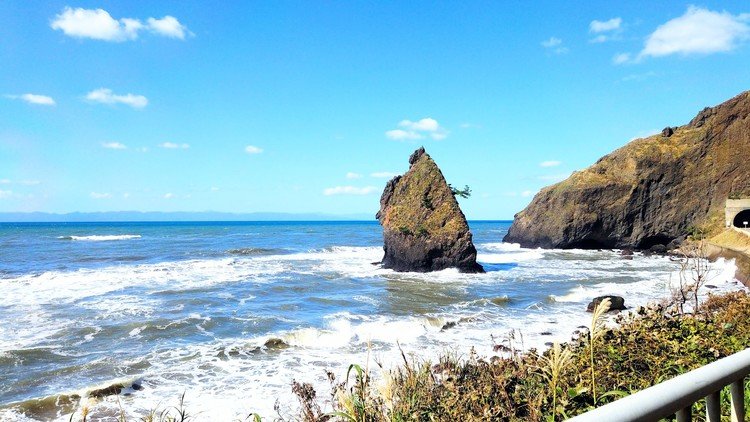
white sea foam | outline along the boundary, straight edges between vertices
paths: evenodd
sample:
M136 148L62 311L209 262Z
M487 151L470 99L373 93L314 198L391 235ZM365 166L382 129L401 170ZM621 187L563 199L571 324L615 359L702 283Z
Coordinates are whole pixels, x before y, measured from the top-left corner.
M172 324L195 327L206 335L201 342L169 344L153 348L124 365L140 366L145 388L126 397L108 397L99 405L119 410L118 399L129 412L147 411L160 402L166 406L175 404L188 385L185 404L192 413L209 415L216 420L240 419L254 411L271 418L277 397L283 409L295 407L289 386L292 379L313 384L321 397L327 397L328 383L324 370L330 369L341 379L351 363L366 364L368 356L389 368L402 362L399 345L407 356L429 359L451 350L465 357L473 346L482 357L494 355L493 347L514 331L516 348L544 347L547 342L568 340L577 327L589 321L585 306L596 295L622 293L627 305L633 307L664 297L669 291L670 276L674 279L678 265L662 257L635 256L632 260L622 259L616 252L525 249L513 244L489 243L478 244L480 263L517 264L483 274L462 274L452 269L429 274L397 273L371 264L382 257L381 247L339 247L298 253L118 266L72 271L52 271L35 276L29 275L3 280L0 286L6 312L0 325L0 352L37 344L60 331L74 327L78 321L48 312L48 304L62 304L92 311L104 318L130 317L140 321L124 332L128 341L142 341L156 328L164 331ZM216 338L210 326L212 315L190 307L169 310L189 309L189 314L165 324L151 321L165 311L159 298L164 292L199 291L210 298L241 303L263 301L250 294L229 295L217 290L234 283L272 284L279 280L294 281L298 275L312 275L314 280L355 279L353 283L388 282L393 290L444 291L446 295L466 295L466 299L417 314L400 312L365 315L334 308L315 325L290 319L282 314L275 316L293 327L247 336L238 333L232 338ZM719 291L736 289L733 261L718 260L710 283ZM292 347L280 351L262 348L268 338L280 338ZM375 295L358 294L352 297L355 302L383 305ZM553 301L546 301L539 289L554 291ZM468 293L476 286L482 287L482 298ZM0 419L19 420L5 410ZM90 337L96 341L102 334L96 330Z
M131 234L125 234L123 235L97 235L77 236L73 235L69 236L60 236L57 238L63 240L84 241L107 241L126 240L137 239L141 238L141 235Z

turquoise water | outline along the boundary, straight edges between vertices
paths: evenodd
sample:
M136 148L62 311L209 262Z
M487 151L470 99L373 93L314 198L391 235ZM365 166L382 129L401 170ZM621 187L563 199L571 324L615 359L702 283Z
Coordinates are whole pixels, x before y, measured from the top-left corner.
M532 250L501 242L510 222L470 222L485 274L460 274L452 270L429 274L395 273L372 264L382 257L381 228L376 222L140 223L0 224L0 420L65 420L69 408L58 405L73 394L85 397L96 389L119 383L126 387L118 397L110 396L97 401L102 420L121 404L130 411L148 410L160 403L174 403L184 391L190 408L226 420L246 416L250 411L273 416L276 400L284 409L294 409L290 386L292 379L313 383L327 398L326 368L342 375L349 364L378 359L386 368L400 361L399 347L427 358L449 350L467 354L472 346L482 356L494 355L493 346L514 329L523 340L519 347L542 347L552 341L565 341L576 327L587 322L586 303L598 294L623 294L631 307L665 296L679 266L665 257L622 257L618 251ZM720 289L736 289L731 263L717 263L712 283ZM280 339L288 348L267 347L268 339Z

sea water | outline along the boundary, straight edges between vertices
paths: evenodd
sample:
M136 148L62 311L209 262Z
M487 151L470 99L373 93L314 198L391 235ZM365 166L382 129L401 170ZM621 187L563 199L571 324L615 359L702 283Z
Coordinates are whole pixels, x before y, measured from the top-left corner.
M428 274L392 272L376 264L382 257L382 231L377 222L115 223L0 224L0 420L68 420L69 407L62 406L73 394L85 397L96 389L123 384L122 394L91 401L95 419L116 415L121 406L131 417L158 407L174 406L183 394L187 409L200 420L236 420L255 412L266 416L295 411L291 380L314 384L323 403L329 396L327 369L342 379L350 363L389 368L402 362L401 352L424 361L448 352L467 357L472 349L481 357L496 356L495 344L505 344L512 335L514 347L527 349L567 341L578 327L589 323L586 305L595 295L621 294L630 308L668 297L679 276L679 263L664 256L624 255L615 250L554 250L526 249L501 242L510 222L470 222L484 274L461 274L452 269ZM715 262L704 294L743 288L734 278L734 262Z

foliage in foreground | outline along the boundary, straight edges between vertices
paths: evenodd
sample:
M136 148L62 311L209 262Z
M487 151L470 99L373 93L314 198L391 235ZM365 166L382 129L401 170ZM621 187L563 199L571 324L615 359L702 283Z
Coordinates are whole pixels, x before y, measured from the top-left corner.
M356 366L345 382L333 385L332 404L334 412L324 414L309 387L305 395L298 395L302 406L302 420L313 422L334 420L357 421L476 421L499 420L515 421L560 420L582 413L744 349L750 344L750 298L744 291L709 298L694 315L679 314L659 306L638 309L636 313L618 317L619 329L606 329L595 314L592 323L594 335L583 332L567 344L557 345L545 352L514 353L511 347L499 345L495 349L505 350L505 356L485 360L472 355L465 359L445 356L436 363L422 362L404 357L404 366L393 372L385 372L380 383L372 384L367 372ZM694 420L703 420L706 404L698 403L694 408ZM728 392L722 392L723 408L728 421ZM745 381L746 408L750 403L750 381Z
M275 421L332 422L433 421L556 421L582 413L744 349L750 345L750 296L743 291L717 296L712 296L692 314L678 313L675 308L656 305L617 317L618 329L607 328L600 318L608 306L605 300L594 312L590 329L578 332L568 344L557 344L543 353L534 350L524 353L517 351L512 337L494 346L501 355L484 360L472 353L467 358L445 355L436 362L422 361L402 355L405 364L393 371L382 371L377 380L372 378L369 368L351 364L344 380L337 381L333 373L327 373L332 385L330 399L322 402L311 385L293 381L292 392L300 401L300 411L294 416L278 416ZM189 415L180 401L179 406L151 412L137 420L145 422L183 422L195 420L212 420L209 414ZM705 403L699 402L693 408L695 421L704 421ZM728 391L722 391L723 419L729 420ZM750 409L750 378L745 383L745 406ZM84 410L71 420L85 421L88 410ZM258 415L250 414L245 421L262 422ZM126 421L122 414L117 420Z

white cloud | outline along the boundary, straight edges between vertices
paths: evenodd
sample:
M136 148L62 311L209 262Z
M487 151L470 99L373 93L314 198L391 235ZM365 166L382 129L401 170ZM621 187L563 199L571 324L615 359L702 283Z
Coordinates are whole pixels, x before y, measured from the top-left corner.
M6 95L6 98L13 99L19 99L24 101L30 104L50 106L56 105L56 103L52 97L44 95L27 93L26 94L16 95Z
M256 146L251 145L247 145L245 148L245 152L249 154L259 154L263 152L263 149Z
M528 197L534 195L535 192L530 190L526 190L526 191L521 192L521 196L524 197Z
M132 94L120 95L114 94L111 89L103 88L98 89L90 92L86 95L86 99L90 101L106 104L119 104L117 103L125 104L134 108L143 108L148 104L148 100L145 96Z
M113 196L109 193L105 193L91 192L90 195L91 198L96 199L109 199Z
M11 184L11 180L9 179L0 179L0 184Z
M593 20L590 24L589 28L589 32L594 33L608 32L620 29L622 21L621 17L617 17L605 21Z
M563 41L559 38L553 36L546 40L541 42L541 45L546 49L551 51L556 54L563 54L568 52L569 50L568 48L562 45Z
M189 149L190 145L186 143L179 144L171 142L165 142L158 145L158 146L165 149Z
M122 196L124 199L128 199L130 197L130 193L126 192L122 194Z
M140 148L136 148L136 151L144 153L149 151L149 148L147 147L138 147Z
M162 197L165 199L170 199L175 197L176 196L172 193L167 193Z
M137 39L140 31L147 29L156 34L172 38L184 39L186 34L190 34L186 27L175 18L171 16L166 16L162 19L148 18L146 26L139 19L127 18L115 19L106 11L102 9L90 9L65 7L50 23L50 27L55 30L61 30L65 35L76 38L86 38L105 41L118 42Z
M12 196L13 192L10 190L0 190L0 199L4 199L9 198Z
M417 121L413 121L405 119L398 123L399 129L390 130L385 133L387 138L394 140L417 140L429 137L435 140L442 140L447 137L448 132L445 128L441 127L437 120L427 117Z
M555 47L561 45L562 41L560 38L552 37L549 38L549 39L542 42L541 45L546 48L550 48Z
M623 64L631 62L631 54L629 53L618 53L613 57L612 62L615 64Z
M395 130L390 130L385 133L387 138L394 140L415 140L422 139L425 137L417 133L403 130L399 129L393 129Z
M347 186L335 186L337 187L327 188L322 193L327 196L336 195L366 195L371 194L377 192L377 188L372 186L361 187Z
M349 172L346 174L346 178L349 179L357 179L362 178L362 174L357 173L353 172Z
M220 190L220 188L215 186L212 186L210 189L210 191L215 192Z
M560 165L561 163L561 161L551 160L547 161L544 161L540 163L539 164L540 167L546 167L544 168L551 167L555 167Z
M694 54L707 54L730 51L734 49L743 41L750 37L750 27L746 22L750 20L750 16L746 14L734 16L727 12L717 12L694 6L689 6L685 14L660 25L647 39L644 47L638 57L660 57L675 54L687 55Z
M375 172L370 174L371 177L376 178L392 178L398 175L397 173L389 172Z
M119 142L113 142L115 141L111 142L106 142L102 143L102 147L109 149L123 150L128 148L127 147L127 146Z
M149 29L154 32L161 35L172 38L176 38L184 40L187 34L190 34L186 26L182 24L175 18L171 16L166 16L161 19L149 18L147 20Z

